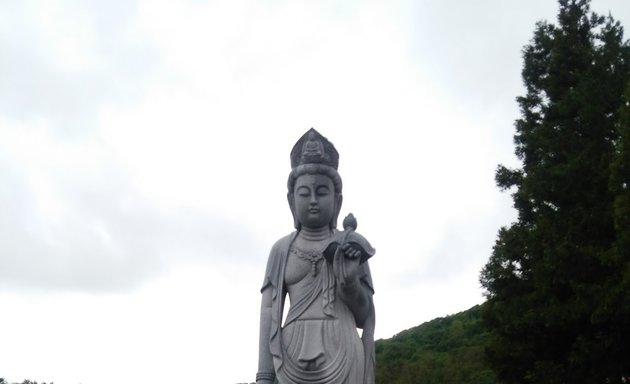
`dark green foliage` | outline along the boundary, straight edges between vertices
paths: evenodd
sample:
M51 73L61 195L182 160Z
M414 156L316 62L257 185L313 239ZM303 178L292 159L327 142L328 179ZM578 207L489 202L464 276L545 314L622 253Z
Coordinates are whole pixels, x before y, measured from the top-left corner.
M503 190L512 189L514 205L518 212L518 222L500 230L491 258L481 273L481 282L487 291L488 301L484 307L484 322L493 331L487 354L502 383L615 383L630 372L630 298L630 263L628 238L630 231L630 202L628 187L630 172L628 156L630 113L628 103L629 91L623 96L630 77L630 45L623 38L623 28L609 16L605 18L590 12L588 0L561 0L557 26L544 22L538 23L532 41L523 49L524 65L522 74L527 91L526 95L518 98L522 116L516 123L516 154L522 162L522 168L513 170L500 166L496 174L497 185Z
M20 383L12 383L15 384L38 384L38 382L37 381L33 381L26 379ZM0 384L10 384L6 379L2 378L0 378ZM42 382L41 384L46 384L46 382ZM50 384L54 384L52 381Z
M390 339L376 341L376 384L409 384L413 383L432 384L491 384L495 383L494 375L485 364L483 351L488 335L482 328L480 322L480 306L475 306L467 311L443 318L439 318L402 332Z

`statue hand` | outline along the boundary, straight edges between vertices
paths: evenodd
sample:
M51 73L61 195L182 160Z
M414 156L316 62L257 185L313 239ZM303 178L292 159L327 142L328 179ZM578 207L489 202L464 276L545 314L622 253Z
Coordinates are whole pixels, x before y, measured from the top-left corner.
M342 246L342 250L343 250L346 257L346 258L351 259L356 259L360 260L362 253L361 254L361 249L359 248L354 247L351 243L346 243Z
M343 255L339 261L337 275L342 285L353 285L357 282L358 278L359 265L361 258L361 250L355 247L349 243L345 243L342 247Z

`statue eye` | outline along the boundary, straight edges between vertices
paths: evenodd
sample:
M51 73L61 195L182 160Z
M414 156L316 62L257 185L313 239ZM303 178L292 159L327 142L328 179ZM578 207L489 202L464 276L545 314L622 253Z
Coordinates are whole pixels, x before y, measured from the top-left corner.
M316 191L318 196L327 196L329 193L329 188L326 186L320 186L322 187L318 187Z
M310 189L306 187L299 187L297 190L297 195L301 197L306 197L310 196Z

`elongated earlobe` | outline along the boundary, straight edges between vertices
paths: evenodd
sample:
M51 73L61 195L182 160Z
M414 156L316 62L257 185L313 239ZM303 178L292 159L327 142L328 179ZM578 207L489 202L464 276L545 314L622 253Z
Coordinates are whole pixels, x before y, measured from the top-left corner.
M294 225L295 229L299 230L301 229L301 225L298 220L297 217L295 210L295 203L294 194L292 193L288 193L287 196L288 203L293 217Z
M343 198L341 194L339 194L335 196L335 202L334 213L330 224L330 228L332 229L336 229L337 227L337 221L340 211L342 204Z

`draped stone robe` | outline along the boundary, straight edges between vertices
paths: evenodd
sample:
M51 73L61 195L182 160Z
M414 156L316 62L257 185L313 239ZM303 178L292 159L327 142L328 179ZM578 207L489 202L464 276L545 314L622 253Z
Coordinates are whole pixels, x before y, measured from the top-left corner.
M262 289L272 288L271 325L269 344L269 350L272 356L276 374L280 384L374 384L374 346L373 342L374 322L374 312L372 299L373 289L368 263L361 264L359 272L361 288L369 291L370 310L360 339L354 316L345 303L339 298L338 287L331 266L324 260L318 273L314 276L310 273L289 288L285 283L285 272L290 250L297 233L296 232L279 240L272 249L269 258ZM282 321L286 293L290 294L291 305L283 326Z

